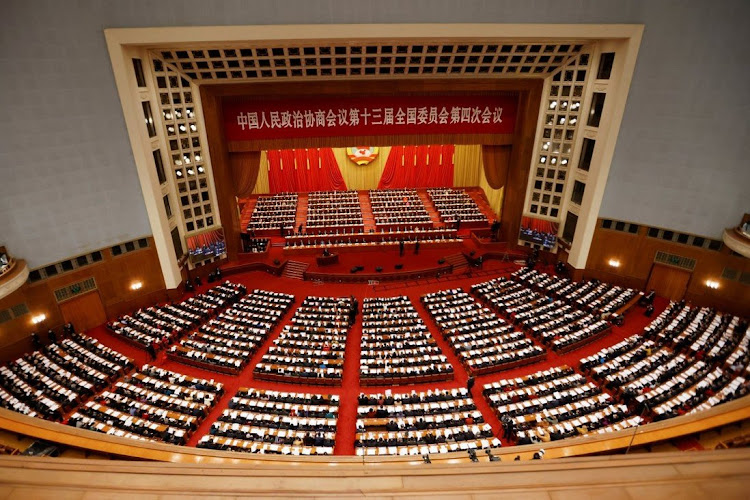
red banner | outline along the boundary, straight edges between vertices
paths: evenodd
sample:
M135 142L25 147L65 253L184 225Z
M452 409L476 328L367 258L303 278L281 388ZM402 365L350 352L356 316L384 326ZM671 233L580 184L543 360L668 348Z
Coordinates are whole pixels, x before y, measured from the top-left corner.
M501 96L451 95L447 96L407 96L335 97L273 100L225 99L223 106L224 123L227 141L309 137L440 134L509 134L514 132L517 112L517 97Z

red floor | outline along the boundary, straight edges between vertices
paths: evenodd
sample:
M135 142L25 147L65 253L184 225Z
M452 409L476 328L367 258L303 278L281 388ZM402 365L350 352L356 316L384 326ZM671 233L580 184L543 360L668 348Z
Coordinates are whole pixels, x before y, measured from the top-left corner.
M230 280L246 285L249 289L258 288L294 294L296 298L295 304L272 332L241 373L234 377L185 365L167 359L162 352L153 364L171 370L197 377L213 379L224 383L226 392L187 444L194 446L226 407L238 388L246 386L255 388L318 393L325 392L341 395L335 453L339 455L353 454L357 411L357 397L360 391L368 393L381 392L388 388L371 387L361 389L359 383L359 345L361 337L361 315L348 336L342 386L326 390L321 387L268 382L254 379L253 369L303 299L308 295L337 296L353 295L362 303L365 297L408 295L455 370L455 379L449 382L391 387L394 392L409 392L413 389L418 390L453 388L465 386L468 375L447 342L437 333L438 329L419 301L421 295L443 289L468 286L499 276L507 275L519 267L509 262L488 261L479 275L471 277L449 277L440 280L428 279L409 285L395 284L391 290L364 284L327 284L323 285L285 278L275 278L261 272L253 272L230 276ZM623 327L614 327L611 334L570 353L559 355L549 351L547 359L541 362L511 370L478 377L473 392L475 404L497 433L499 429L499 422L481 393L483 385L496 380L524 375L550 367L565 364L576 367L579 360L642 330L653 319L644 317L642 308L635 307L628 314ZM351 257L364 261L367 271L376 265L390 265L395 262L402 262L406 270L430 266L440 258L461 250L459 245L456 250L437 249L421 251L419 255L407 254L402 258L398 256L398 249L371 253L364 252ZM135 359L137 365L149 362L147 353L121 340L101 326L86 332L109 346ZM668 301L661 299L655 303L655 318L666 306ZM210 285L204 284L199 291L205 291Z

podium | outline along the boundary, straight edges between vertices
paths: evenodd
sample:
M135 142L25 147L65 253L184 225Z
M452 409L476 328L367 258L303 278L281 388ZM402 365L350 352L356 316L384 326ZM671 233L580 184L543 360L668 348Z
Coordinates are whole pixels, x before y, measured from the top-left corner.
M324 266L336 264L339 262L339 256L337 253L333 253L326 256L323 255L317 256L316 261L319 266Z

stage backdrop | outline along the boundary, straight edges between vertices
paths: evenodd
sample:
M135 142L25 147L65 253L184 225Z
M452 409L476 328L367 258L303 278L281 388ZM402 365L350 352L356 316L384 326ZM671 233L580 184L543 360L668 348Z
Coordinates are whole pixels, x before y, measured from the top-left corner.
M427 95L423 96L310 97L293 99L269 99L227 98L223 100L223 116L226 140L233 141L311 137L330 137L443 134L512 134L515 130L518 105L517 97L484 95Z

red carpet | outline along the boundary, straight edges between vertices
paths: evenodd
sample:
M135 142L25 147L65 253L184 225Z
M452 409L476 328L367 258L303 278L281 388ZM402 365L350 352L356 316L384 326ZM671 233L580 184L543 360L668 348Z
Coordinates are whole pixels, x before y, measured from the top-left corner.
M391 387L393 392L408 392L412 390L445 389L465 386L468 375L447 342L437 332L437 327L422 306L419 300L422 294L455 287L465 287L503 275L507 275L518 268L514 264L488 260L479 276L469 277L449 277L399 284L391 290L364 284L319 284L284 278L274 278L262 272L253 272L230 276L231 281L244 284L250 290L257 288L295 294L295 303L238 376L225 375L167 360L163 352L153 364L164 368L193 376L217 380L225 385L225 394L190 439L188 445L195 445L225 408L239 387L318 393L324 392L341 395L335 451L337 455L353 454L356 427L357 397L360 392L359 375L361 315L348 335L342 386L328 389L312 386L269 382L253 379L253 369L304 298L309 295L330 296L343 296L354 295L362 305L364 297L407 295L421 315L442 350L454 367L455 379L449 382ZM497 433L501 426L482 394L483 385L496 380L524 375L564 363L577 368L578 360L640 331L667 306L666 299L656 299L654 316L650 318L643 317L642 308L636 307L629 312L623 327L614 327L611 334L575 351L562 355L549 351L545 361L514 369L478 377L472 393L477 407ZM455 251L439 250L424 250L418 255L409 254L400 259L397 248L391 252L363 253L351 257L368 261L363 263L368 268L403 261L405 269L416 269ZM101 326L86 332L109 346L135 359L138 366L149 361L147 353L121 340ZM367 387L361 392L372 393L385 391L387 387ZM210 286L204 285L197 292L204 291ZM465 242L464 250L470 246L471 242Z

